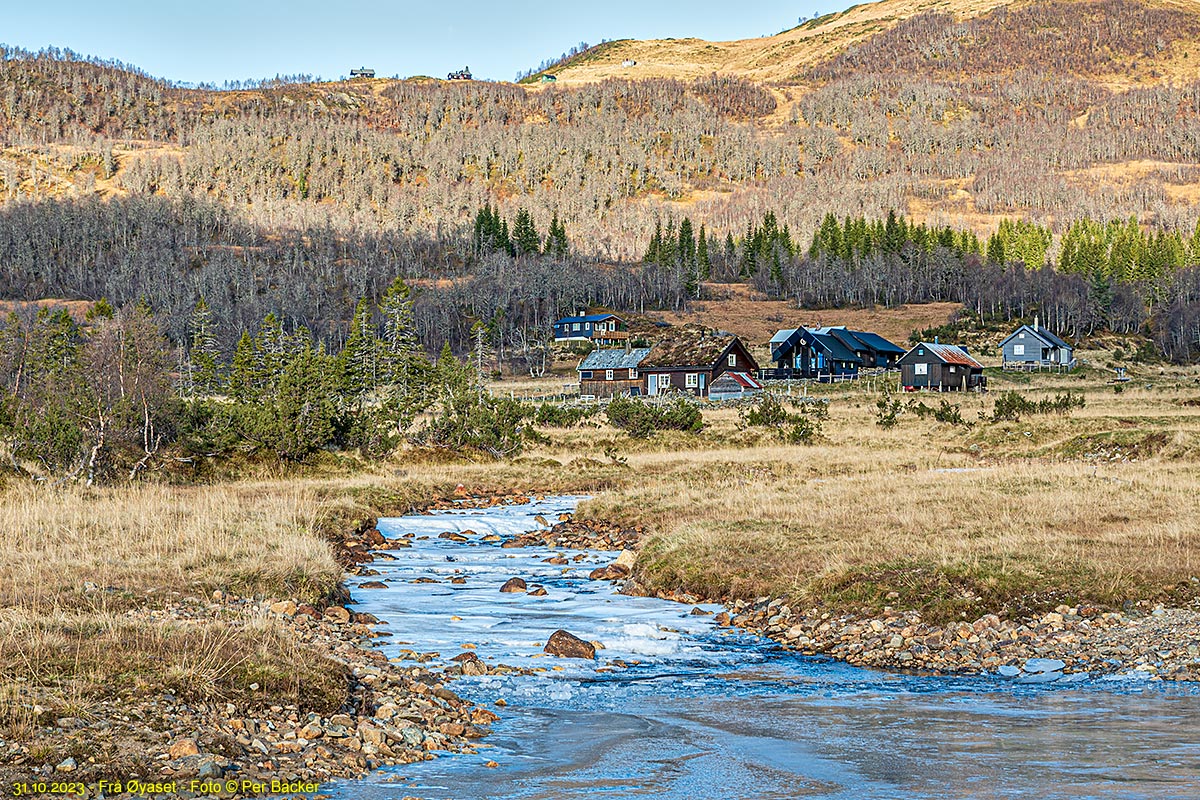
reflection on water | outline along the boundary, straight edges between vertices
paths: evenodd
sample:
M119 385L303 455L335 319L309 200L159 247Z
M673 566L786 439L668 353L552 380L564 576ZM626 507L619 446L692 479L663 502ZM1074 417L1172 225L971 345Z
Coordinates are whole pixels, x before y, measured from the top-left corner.
M571 510L576 498L557 498L527 506L465 511L381 521L380 530L389 538L415 533L414 546L372 565L389 589L354 591L359 608L386 620L394 637L381 646L390 657L407 645L450 659L469 643L486 662L547 668L541 675L464 678L453 685L458 694L486 705L501 697L509 703L478 753L401 767L340 788L340 796L376 800L414 796L429 798L736 798L1180 798L1200 796L1200 695L1195 688L1129 679L1083 682L1066 687L1018 686L998 678L942 678L881 673L782 651L771 643L714 627L710 618L668 601L614 595L611 584L587 581L587 572L616 554L594 554L585 561L557 567L543 561L553 550L504 548L478 540L488 534L510 535L538 527L533 517ZM604 645L595 663L541 658L541 644L558 627ZM547 597L499 593L499 586L514 575L548 590ZM435 538L450 530L474 532L467 544ZM614 658L630 666L604 671Z

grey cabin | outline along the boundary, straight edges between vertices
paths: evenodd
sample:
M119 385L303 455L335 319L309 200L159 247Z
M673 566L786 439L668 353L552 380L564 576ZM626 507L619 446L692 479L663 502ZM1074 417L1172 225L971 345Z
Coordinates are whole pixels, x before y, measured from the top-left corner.
M1041 326L1036 317L1033 325L1023 325L1008 336L1000 344L1002 364L1005 369L1032 370L1048 369L1059 370L1071 370L1076 364L1072 346L1051 331Z

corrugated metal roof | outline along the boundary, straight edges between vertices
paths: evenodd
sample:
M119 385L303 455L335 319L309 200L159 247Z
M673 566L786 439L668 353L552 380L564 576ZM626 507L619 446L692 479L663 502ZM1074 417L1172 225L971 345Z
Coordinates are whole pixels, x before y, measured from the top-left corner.
M638 368L643 359L650 353L650 348L638 348L627 351L622 349L610 348L608 349L598 349L588 354L578 366L577 370L597 370Z
M620 319L616 314L601 314L569 317L565 317L555 321L554 325L563 324L569 324L587 322L597 322L615 318Z
M948 364L972 367L982 369L983 365L978 362L959 346L944 344L937 344L922 342L915 346L909 353L924 347L931 354Z

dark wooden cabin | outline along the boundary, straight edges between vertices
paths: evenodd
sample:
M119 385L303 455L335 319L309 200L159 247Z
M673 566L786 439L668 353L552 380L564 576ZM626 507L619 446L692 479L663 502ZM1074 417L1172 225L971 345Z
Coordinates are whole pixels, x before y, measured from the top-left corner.
M983 374L984 367L959 346L922 342L911 349L899 362L902 384L907 391L926 389L934 391L945 391L986 390L986 378Z
M621 395L637 396L643 393L643 383L639 368L641 363L650 352L649 347L629 350L613 349L598 349L587 355L577 367L580 383L580 399L605 399Z
M740 338L728 333L702 331L694 335L690 333L654 345L640 367L646 396L655 396L673 390L707 398L709 386L725 372L744 372L754 374L760 367Z

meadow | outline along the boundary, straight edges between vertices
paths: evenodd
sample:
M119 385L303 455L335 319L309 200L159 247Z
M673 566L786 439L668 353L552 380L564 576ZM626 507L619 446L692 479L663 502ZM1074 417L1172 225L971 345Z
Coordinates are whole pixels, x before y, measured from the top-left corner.
M634 574L642 589L724 599L785 595L794 604L870 614L884 606L918 610L929 620L1037 614L1063 603L1119 608L1134 603L1188 604L1197 594L1200 434L1200 371L1145 366L1118 389L1099 368L1070 375L991 375L992 391L983 395L888 395L903 407L892 427L879 426L882 380L794 389L795 409L828 408L811 444L788 444L771 428L745 425L743 409L705 407L702 433L667 432L639 440L607 425L601 412L572 428L542 428L521 457L502 462L449 460L410 449L383 466L330 461L299 473L258 475L209 485L169 486L146 483L89 489L34 486L13 479L0 493L0 736L20 737L54 716L87 715L102 699L171 690L197 702L288 702L336 708L345 695L344 666L298 646L290 631L267 614L239 612L237 598L293 599L319 606L337 599L343 569L330 542L381 515L404 513L452 496L575 492L589 495L578 516L646 527ZM1071 393L1086 403L1067 412L993 421L996 400L1012 389L1033 400ZM918 408L940 409L943 399L957 410L939 421ZM209 609L181 620L179 607Z

